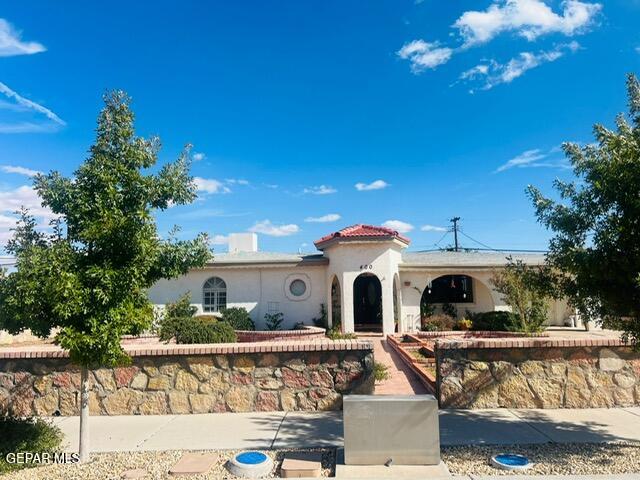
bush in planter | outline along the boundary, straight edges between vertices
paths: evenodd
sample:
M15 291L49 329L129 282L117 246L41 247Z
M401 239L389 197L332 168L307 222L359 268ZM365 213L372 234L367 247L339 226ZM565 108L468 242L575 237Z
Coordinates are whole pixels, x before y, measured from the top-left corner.
M232 307L221 310L223 322L224 321L228 323L236 330L248 330L252 331L255 330L255 325L248 312L245 308L239 307Z
M518 315L511 312L503 311L490 311L471 314L470 316L472 323L472 330L477 331L518 331L519 320Z
M422 319L422 331L448 331L453 329L455 325L455 320L448 315L444 314L435 314Z
M235 343L237 339L236 333L231 325L224 321L216 321L195 317L171 317L173 318L164 318L160 326L159 336L162 341L168 341L175 337L176 343L183 344L229 343Z
M7 453L28 452L44 452L55 453L61 451L63 436L59 428L41 419L37 418L20 419L9 416L0 415L0 474L6 473L24 468L37 466L36 464L28 463L8 463L6 459Z

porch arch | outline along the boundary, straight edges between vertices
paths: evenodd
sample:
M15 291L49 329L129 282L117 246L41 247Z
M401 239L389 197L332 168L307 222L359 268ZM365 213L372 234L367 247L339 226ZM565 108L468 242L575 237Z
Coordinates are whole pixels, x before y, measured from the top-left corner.
M458 272L438 275L428 281L422 293L420 304L420 312L423 319L429 312L429 306L435 308L436 313L443 313L443 304L447 310L447 303L455 308L456 318L463 318L467 310L475 313L495 310L496 305L492 290L485 282L476 276Z

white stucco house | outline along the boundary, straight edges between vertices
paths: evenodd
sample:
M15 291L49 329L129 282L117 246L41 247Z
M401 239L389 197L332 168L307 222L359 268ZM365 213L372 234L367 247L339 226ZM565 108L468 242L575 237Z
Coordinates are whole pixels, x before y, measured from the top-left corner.
M389 228L358 224L327 235L314 242L319 254L292 254L259 252L256 234L231 234L229 240L229 253L215 254L214 258L205 268L193 270L178 279L157 282L149 292L150 300L159 307L190 291L193 304L203 313L215 313L226 307L244 307L249 311L258 328L262 328L265 313L283 312L285 329L299 323L312 324L313 317L319 317L320 304L326 305L329 325L340 322L343 332L366 331L381 331L385 333L417 331L420 327L421 302L429 302L439 307L444 303L454 304L460 318L468 311L477 312L508 309L489 281L494 270L505 265L508 252L450 251L407 252L410 239ZM571 313L563 300L550 305L549 325L562 325ZM529 264L541 264L545 259L543 254L510 254Z

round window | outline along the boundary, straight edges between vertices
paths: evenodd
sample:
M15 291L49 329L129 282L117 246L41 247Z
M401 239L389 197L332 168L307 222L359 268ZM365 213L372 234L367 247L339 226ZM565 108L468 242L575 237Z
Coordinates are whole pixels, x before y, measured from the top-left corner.
M306 284L303 280L297 279L290 283L289 289L292 295L299 297L305 294L307 288Z

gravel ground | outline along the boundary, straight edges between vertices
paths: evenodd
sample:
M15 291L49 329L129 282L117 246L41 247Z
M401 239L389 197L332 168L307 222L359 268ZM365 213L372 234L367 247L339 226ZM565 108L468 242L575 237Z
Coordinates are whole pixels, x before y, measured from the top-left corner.
M515 453L527 456L536 465L522 473L531 475L540 474L572 474L576 475L636 473L640 472L640 444L617 444L542 444L502 446L460 446L442 447L441 451L443 460L447 465L452 474L466 474L489 475L512 474L516 472L509 472L497 469L489 465L489 459L494 455L501 453Z
M460 446L442 447L442 458L452 474L500 475L514 473L499 470L489 466L489 458L493 455L506 452L524 454L534 462L535 466L523 473L530 474L615 474L640 472L640 444L617 444L544 444L501 446ZM28 469L1 476L2 480L81 480L94 479L115 480L121 478L121 473L127 469L142 468L149 473L144 479L153 480L177 478L168 475L168 471L179 459L183 452L179 451L166 451L164 452L124 452L92 455L92 461L85 465L52 465ZM292 450L262 451L274 459L275 467L270 477L279 477L279 467L285 453L318 451L322 452L323 476L328 477L334 475L335 449L316 449L314 450ZM195 480L214 479L237 479L225 469L225 462L239 452L238 450L217 451L219 456L217 464L208 474L189 477Z
M26 469L0 477L4 480L83 480L91 479L108 480L120 479L122 472L129 469L140 468L147 470L148 474L143 479L148 480L170 479L181 478L168 475L168 471L179 459L184 452L180 451L165 451L163 452L126 452L93 454L89 463L82 465L69 464L65 465L50 465ZM296 452L322 452L323 476L330 476L334 475L335 449L313 449L311 450L279 450L262 451L274 460L275 467L270 477L279 477L279 468L285 454ZM209 473L205 475L188 476L192 480L217 479L236 479L239 478L229 473L225 466L226 461L241 451L238 450L216 451L219 456L217 463Z

